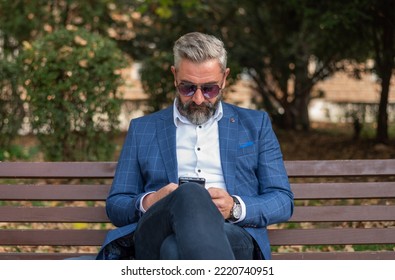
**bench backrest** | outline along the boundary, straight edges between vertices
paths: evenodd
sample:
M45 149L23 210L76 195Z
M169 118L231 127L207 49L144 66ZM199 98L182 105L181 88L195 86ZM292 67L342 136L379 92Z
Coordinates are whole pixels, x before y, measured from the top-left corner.
M288 224L281 225L275 225L270 233L270 237L272 245L292 246L281 248L280 253L274 253L274 258L281 259L395 259L395 168L395 160L343 160L321 161L294 161L285 163L295 197L295 211ZM386 251L374 251L374 247L369 248L365 245L384 245L388 244Z
M99 246L103 241L108 229L112 228L105 211L105 199L108 193L115 169L116 163L112 162L0 162L0 176L3 182L0 186L0 200L3 204L0 208L0 222L1 228L8 228L0 231L0 244L7 253L0 254L0 259L49 259L60 259L97 252Z
M270 237L274 252L272 257L279 259L395 259L395 250L353 252L351 245L386 244L393 249L395 242L395 160L340 160L336 161L287 161L286 166L295 196L295 208L294 215L288 223L270 226ZM105 234L112 226L109 222L105 212L105 199L108 193L116 164L112 162L0 162L0 242L0 259L62 259L68 257L95 253L103 242ZM303 248L310 246L325 246L325 248L311 247L305 253ZM342 246L342 252L335 251L336 246Z

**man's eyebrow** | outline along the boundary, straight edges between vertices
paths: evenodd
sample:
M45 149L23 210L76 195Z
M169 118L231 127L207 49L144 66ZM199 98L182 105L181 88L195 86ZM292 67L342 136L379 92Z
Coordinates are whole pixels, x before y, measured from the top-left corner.
M197 85L208 85L217 84L220 82L218 81L211 81L199 84L186 80L181 80L180 83L192 84Z

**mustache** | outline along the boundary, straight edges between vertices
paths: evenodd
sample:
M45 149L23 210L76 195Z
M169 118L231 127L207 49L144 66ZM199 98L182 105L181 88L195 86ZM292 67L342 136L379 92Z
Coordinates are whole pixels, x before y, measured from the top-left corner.
M183 108L188 110L195 109L199 110L206 109L212 109L214 107L212 103L208 102L204 102L199 105L194 102L195 101L190 100L183 104L182 103Z
M189 100L184 103L181 100L180 96L178 94L177 99L177 107L180 114L188 119L192 123L198 125L202 124L212 117L217 109L221 99L221 96L218 96L217 100L213 103L209 102L210 101L205 101L199 105L194 102L193 100Z

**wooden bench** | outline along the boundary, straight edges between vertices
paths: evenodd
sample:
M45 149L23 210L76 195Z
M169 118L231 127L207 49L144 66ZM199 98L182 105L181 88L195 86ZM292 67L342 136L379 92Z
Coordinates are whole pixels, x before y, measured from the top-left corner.
M292 161L285 162L295 196L295 208L294 215L288 223L270 226L270 237L273 248L273 259L395 259L395 160ZM107 231L112 227L105 213L105 201L115 169L115 162L59 162L55 163L43 162L0 162L0 259L60 259L90 254L94 255L103 241Z

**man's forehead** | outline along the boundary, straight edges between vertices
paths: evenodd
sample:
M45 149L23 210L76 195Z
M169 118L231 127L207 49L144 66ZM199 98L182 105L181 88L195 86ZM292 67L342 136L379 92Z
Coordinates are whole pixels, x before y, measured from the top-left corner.
M200 76L213 75L222 75L221 67L220 66L218 60L215 60L215 59L202 62L194 62L186 59L181 61L177 70L177 74L188 75Z

